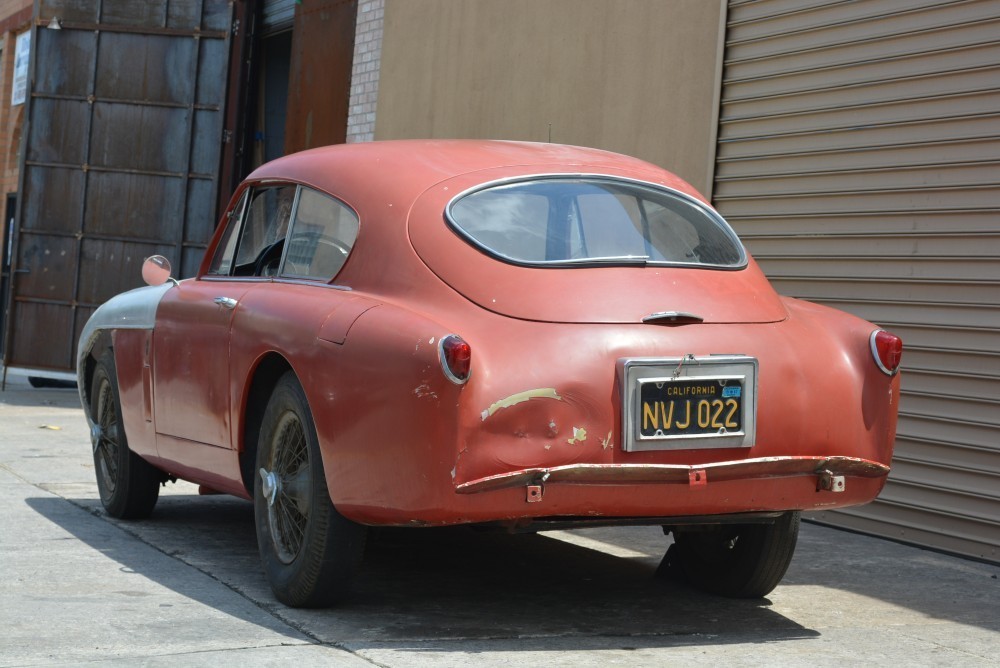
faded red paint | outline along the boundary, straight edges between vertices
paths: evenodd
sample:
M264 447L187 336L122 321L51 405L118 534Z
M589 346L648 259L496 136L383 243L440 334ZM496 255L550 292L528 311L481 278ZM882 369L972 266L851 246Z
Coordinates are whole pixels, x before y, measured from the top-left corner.
M670 268L533 269L496 262L463 241L444 222L444 207L461 190L499 178L539 173L607 174L658 183L698 197L689 185L645 162L595 150L501 142L387 142L314 150L261 166L249 179L302 183L329 193L355 209L361 222L356 246L335 282L351 291L276 279L229 279L202 275L169 290L161 304L152 341L153 432L143 419L141 338L122 332L115 338L125 424L133 448L173 474L221 491L247 496L240 477L248 393L259 363L269 355L281 355L295 371L306 392L319 436L331 499L352 520L373 524L439 524L498 521L518 524L536 517L655 517L837 507L868 502L885 483L895 431L900 378L880 373L869 350L870 323L827 308L778 297L753 262L739 272ZM755 447L627 452L622 449L621 394L615 367L619 358L702 356L737 352L759 360L757 434ZM440 370L437 342L454 332L472 347L472 375L467 385L454 385ZM691 311L706 323L671 326L640 323L654 311ZM816 491L823 470L848 477L845 493ZM215 296L239 300L232 312L213 304Z

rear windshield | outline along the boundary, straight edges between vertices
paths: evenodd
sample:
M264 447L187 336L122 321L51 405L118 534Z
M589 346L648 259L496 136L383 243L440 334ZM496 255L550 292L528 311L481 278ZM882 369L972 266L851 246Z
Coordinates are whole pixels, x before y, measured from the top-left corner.
M474 244L500 259L517 264L568 266L578 265L663 263L719 268L740 268L747 262L744 250L736 235L720 216L693 198L678 192L643 183L600 177L537 177L532 179L492 185L458 196L448 207L448 218L453 227Z

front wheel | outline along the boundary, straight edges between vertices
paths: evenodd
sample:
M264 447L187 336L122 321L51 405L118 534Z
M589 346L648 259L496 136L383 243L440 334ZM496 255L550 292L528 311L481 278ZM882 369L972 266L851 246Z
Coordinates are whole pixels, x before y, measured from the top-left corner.
M162 473L130 450L121 417L122 415L113 350L108 349L97 363L93 377L90 407L91 417L96 427L94 436L93 453L97 481L102 504L109 515L122 519L141 519L150 515L158 499L160 485L163 479Z
M658 572L678 574L699 589L733 598L757 598L765 596L777 586L789 567L795 549L800 523L800 512L785 512L772 523L748 524L725 524L674 529L674 543L668 551Z
M260 555L267 578L278 600L292 607L328 607L344 596L360 563L364 548L366 529L340 515L331 502L325 478L316 432L303 389L290 370L277 383L265 411L257 452L254 492L255 521Z

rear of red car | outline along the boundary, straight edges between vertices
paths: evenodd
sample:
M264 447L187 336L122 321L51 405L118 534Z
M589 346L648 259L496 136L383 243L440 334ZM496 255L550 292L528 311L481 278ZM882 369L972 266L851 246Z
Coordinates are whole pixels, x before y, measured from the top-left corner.
M417 254L440 279L483 312L477 319L435 315L455 329L440 357L458 400L452 491L426 510L427 523L500 522L510 527L640 522L661 524L674 533L677 553L670 562L704 587L733 595L761 595L777 584L792 554L800 510L840 507L870 502L884 486L895 436L900 339L856 317L776 295L728 225L681 182L661 174L549 173L521 176L500 169L493 180L478 174L445 181L420 198L411 213L409 235ZM748 568L729 581L718 574Z

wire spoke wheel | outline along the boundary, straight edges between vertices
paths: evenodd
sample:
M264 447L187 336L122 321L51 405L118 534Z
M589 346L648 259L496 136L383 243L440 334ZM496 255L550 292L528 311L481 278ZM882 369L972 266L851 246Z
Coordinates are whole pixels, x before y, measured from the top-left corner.
M160 484L165 479L162 473L133 452L130 448L124 426L113 351L109 348L96 363L94 371L89 401L95 471L102 504L109 515L122 519L139 519L149 516L157 502Z
M301 422L295 412L289 411L282 415L278 423L271 448L271 460L266 472L274 475L277 487L267 505L268 521L276 553L281 563L290 564L302 550L309 516L309 506L311 465L309 451Z
M116 408L110 380L106 377L101 379L97 395L97 422L100 429L100 435L94 451L95 457L95 463L99 468L99 473L103 476L108 493L113 494L118 484L119 472L118 460L120 455L119 432L119 417Z
M255 462L258 473L255 477L253 493L258 546L265 573L277 598L285 604L296 607L322 607L330 605L345 595L361 560L364 548L366 529L338 514L331 500L316 430L305 394L293 372L288 371L276 383L263 415Z

